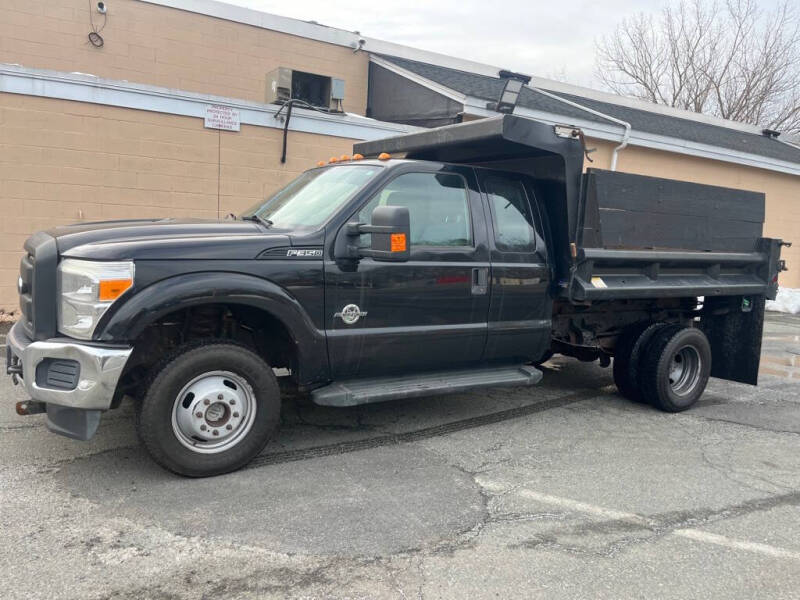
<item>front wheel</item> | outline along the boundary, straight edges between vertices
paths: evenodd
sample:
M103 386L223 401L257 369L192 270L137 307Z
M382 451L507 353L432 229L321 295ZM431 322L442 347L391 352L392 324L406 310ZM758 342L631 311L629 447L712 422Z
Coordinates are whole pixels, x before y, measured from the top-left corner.
M700 398L706 387L711 372L711 349L707 337L700 329L673 325L662 328L653 336L642 359L640 374L640 387L644 398L654 406L668 412L678 412L688 409Z
M139 407L137 425L139 436L154 460L166 469L185 476L198 477L217 475L235 470L245 465L260 452L277 429L280 412L280 399L277 381L271 368L258 356L247 348L230 342L212 340L199 342L182 347L155 369L147 393Z

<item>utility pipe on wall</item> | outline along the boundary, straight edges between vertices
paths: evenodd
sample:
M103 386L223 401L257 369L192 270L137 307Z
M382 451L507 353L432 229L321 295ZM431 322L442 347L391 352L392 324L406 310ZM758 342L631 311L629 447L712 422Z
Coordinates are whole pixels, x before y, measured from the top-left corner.
M630 123L588 107L535 87L531 87L532 90L543 95L555 100L618 124L624 127L624 131L621 139L621 143L613 149L610 167L610 171L615 171L617 166L619 152L626 148L628 144L632 127Z

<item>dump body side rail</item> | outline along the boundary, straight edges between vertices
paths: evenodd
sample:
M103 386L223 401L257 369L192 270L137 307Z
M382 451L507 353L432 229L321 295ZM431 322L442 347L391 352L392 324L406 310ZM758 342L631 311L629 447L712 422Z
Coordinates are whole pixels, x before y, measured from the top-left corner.
M780 240L761 238L758 242L759 251L748 253L701 252L644 250L620 250L596 248L583 248L578 250L568 289L568 300L575 302L605 300L704 296L708 297L721 296L763 295L773 299L777 290L776 276L781 267L779 259Z

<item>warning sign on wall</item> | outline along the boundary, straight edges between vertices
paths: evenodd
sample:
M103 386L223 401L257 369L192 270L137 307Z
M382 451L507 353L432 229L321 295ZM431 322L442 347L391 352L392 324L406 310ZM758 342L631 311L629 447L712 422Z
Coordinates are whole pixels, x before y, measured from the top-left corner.
M240 131L240 114L238 109L233 108L221 105L207 105L205 113L204 124L205 128L219 129L233 131Z

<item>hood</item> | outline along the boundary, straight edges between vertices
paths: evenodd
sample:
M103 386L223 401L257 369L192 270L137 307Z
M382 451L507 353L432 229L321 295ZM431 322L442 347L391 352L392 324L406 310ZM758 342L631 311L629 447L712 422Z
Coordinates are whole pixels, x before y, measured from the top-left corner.
M264 250L280 246L291 246L289 236L285 233L273 232L252 221L229 220L175 219L141 219L83 223L53 228L46 232L56 239L59 254L66 257L103 260L140 259L252 259Z

